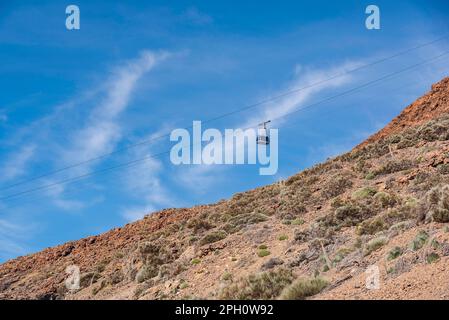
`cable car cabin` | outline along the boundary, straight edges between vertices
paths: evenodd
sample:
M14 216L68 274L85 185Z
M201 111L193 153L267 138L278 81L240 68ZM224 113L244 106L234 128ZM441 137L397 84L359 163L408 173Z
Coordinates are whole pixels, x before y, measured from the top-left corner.
M258 135L257 138L257 144L268 145L269 143L269 136L263 135Z
M266 145L267 145L271 142L270 141L266 125L272 121L268 121L261 123L259 126L257 137L257 144Z

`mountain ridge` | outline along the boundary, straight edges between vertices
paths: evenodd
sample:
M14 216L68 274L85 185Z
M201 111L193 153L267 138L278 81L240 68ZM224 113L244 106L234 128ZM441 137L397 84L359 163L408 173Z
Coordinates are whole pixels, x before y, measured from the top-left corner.
M449 90L449 78L447 77L437 83L433 84L430 91L409 105L396 117L383 128L363 141L359 146L363 146L385 137L401 131L410 126L416 126L421 124L424 122L440 116L445 113L449 113L449 107L447 91Z
M449 277L434 276L434 280L424 276L436 268L443 274L448 271L444 266L449 254L449 236L444 229L446 221L446 199L449 168L449 120L445 117L449 111L449 78L445 78L432 86L432 90L408 106L385 127L347 153L303 171L281 182L236 194L230 199L211 204L179 209L167 209L151 214L140 220L98 235L70 242L29 255L10 260L0 265L0 299L155 299L192 298L260 299L292 298L292 287L300 287L304 281L311 281L317 288L315 298L382 298L440 298L445 294L442 286L449 283ZM388 291L364 289L364 270L374 262L380 265L381 276ZM72 291L65 288L66 266L77 265L81 271L81 288ZM427 236L420 249L413 250L406 243L415 241L422 230ZM419 275L435 286L422 293ZM397 247L402 253L390 260L390 251ZM399 292L397 281L412 286ZM402 229L390 229L402 222ZM437 204L428 199L437 197ZM440 247L431 245L434 239Z

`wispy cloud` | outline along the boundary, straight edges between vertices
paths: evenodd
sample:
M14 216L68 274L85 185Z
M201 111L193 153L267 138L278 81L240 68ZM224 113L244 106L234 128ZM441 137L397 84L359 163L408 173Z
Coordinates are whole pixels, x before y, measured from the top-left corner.
M29 162L32 158L35 153L35 149L36 149L35 145L27 145L21 148L20 148L18 152L13 154L8 158L5 161L2 165L2 171L0 177L0 181L3 182L9 181L13 179L17 178L25 174Z
M126 170L123 176L125 191L139 202L143 204L123 210L122 216L128 221L134 221L141 218L145 215L164 207L175 205L175 197L165 187L161 179L164 172L164 166L161 160L154 158L149 158L138 165ZM131 157L135 159L143 158L155 153L157 144L152 144L133 150ZM145 140L152 140L166 132L166 124L163 128L149 135Z
M165 58L167 54L158 54L148 51L143 51L138 58L129 62L124 65L114 69L104 86L104 97L101 98L101 102L92 110L88 116L84 126L72 134L70 140L72 146L65 150L63 157L67 163L71 163L96 157L102 154L107 153L112 151L121 137L121 128L118 122L118 118L123 111L128 107L131 96L139 79L146 73L152 69L157 63Z
M29 251L29 248L27 248L22 244L23 240L23 235L29 231L30 227L25 227L25 226L12 223L4 219L0 219L0 261L6 259L19 255L22 255Z
M276 126L288 121L290 117L282 118L298 108L299 109L330 90L342 87L353 82L355 78L352 74L345 74L346 71L353 69L361 65L361 62L355 61L352 61L328 68L314 68L297 65L294 69L294 79L290 82L285 84L277 91L267 96L262 97L258 100L263 101L282 95L286 92L294 92L276 100L265 104L265 106L252 113L255 114L242 119L233 127L238 128L244 128L255 127L257 124L268 120L277 119ZM204 188L217 182L218 177L217 172L218 166L208 165L196 165L180 170L179 180L189 189L199 193L204 191L198 186L204 186ZM241 145L234 146L233 142L224 145L224 153L229 152L231 149L244 147ZM307 88L303 90L296 90L299 88ZM222 168L221 173L226 172ZM334 77L331 81L327 79ZM342 74L338 77L333 76ZM243 140L239 143L245 143Z
M355 61L351 61L327 68L315 68L301 65L297 65L294 70L294 79L289 83L284 85L281 89L269 96L260 100L269 99L273 97L279 96L286 92L292 92L292 93L268 103L261 111L257 112L258 115L250 118L243 124L243 127L252 126L257 123L268 120L275 119L285 116L294 110L303 106L314 98L330 89L334 89L351 83L354 79L353 74L344 72L351 70L361 65L361 62ZM277 120L277 124L287 122L288 118ZM302 90L296 90L300 88L306 88ZM342 75L337 77L334 75Z
M68 166L112 152L121 140L124 123L121 122L121 116L129 106L140 80L156 66L168 57L169 53L144 50L135 58L124 62L120 62L110 69L105 79L88 88L73 95L75 97L55 107L53 113L45 116L18 131L17 136L10 139L20 141L27 139L33 143L17 151L12 148L10 155L3 165L1 181L11 180L26 174L27 165L31 160L58 168ZM62 197L67 185L60 185L46 191L45 195L51 199L54 205L62 209L81 209L85 203ZM67 178L90 172L94 165L100 165L98 161L74 167L69 172L63 172ZM47 179L38 181L40 185L46 185L59 181L62 177L55 176Z
M198 25L200 26L209 24L213 22L213 20L211 16L205 13L199 11L198 8L194 7L189 7L181 16L193 24Z
M120 66L113 69L109 77L102 86L102 90L99 90L97 94L101 96L98 103L87 116L83 126L71 133L69 139L70 143L63 149L61 157L64 163L69 165L75 163L98 157L104 154L112 152L122 137L122 128L119 117L126 109L129 105L132 95L139 80L160 62L167 57L166 53L157 54L150 51L142 51L138 58L127 62ZM63 185L62 187L52 190L51 195L54 200L54 204L61 208L81 208L83 204L78 201L63 199L57 194L62 194L64 190ZM72 175L81 173L83 174L90 171L94 163L90 163L85 165L76 167L76 170L71 170Z
M183 186L194 192L198 194L203 194L209 191L218 186L221 181L223 181L225 172L225 166L209 165L202 165L182 166L178 168L177 179Z

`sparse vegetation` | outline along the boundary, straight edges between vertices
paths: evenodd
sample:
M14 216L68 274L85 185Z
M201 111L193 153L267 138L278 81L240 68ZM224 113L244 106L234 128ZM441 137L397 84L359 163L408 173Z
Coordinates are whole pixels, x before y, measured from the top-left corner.
M361 203L360 204L353 202L346 202L345 204L339 207L329 214L323 218L318 221L326 227L334 227L337 229L344 227L356 226L372 215L372 209L369 207Z
M222 231L223 230L219 230L217 231L213 231L204 236L200 241L200 244L203 245L216 242L226 238L227 235L226 232Z
M381 237L375 238L369 241L366 246L364 254L365 256L369 255L373 252L384 246L388 241L388 240L386 237L382 236Z
M319 293L328 285L328 281L318 277L317 278L301 279L296 280L293 284L286 288L285 288L280 297L280 299L285 300L301 300L310 297Z
M439 173L445 175L449 174L449 164L442 164L437 167Z
M215 226L213 225L203 217L204 218L194 218L189 220L187 224L187 227L193 230L194 233L197 234L211 229Z
M357 226L356 233L359 235L372 235L377 233L388 228L388 227L382 217L375 217L375 218L363 221L362 223Z
M398 202L399 204L399 199L395 196L391 194L384 192L379 192L374 195L374 199L377 204L378 204L383 208L387 208L395 206Z
M260 257L264 257L269 255L272 253L269 250L265 249L260 249L258 252L258 256Z
M265 215L260 213L243 213L238 215L230 217L227 222L223 227L223 229L227 232L231 234L239 231L246 226L266 221L269 218Z
M291 225L300 225L304 224L304 220L301 219L301 218L297 218L291 221Z
M377 192L377 190L371 187L364 187L354 192L352 195L353 198L358 200L363 199L374 196Z
M373 180L376 176L377 175L373 172L369 172L365 177L366 180Z
M413 167L413 162L407 159L396 159L394 160L390 160L373 172L374 175L377 176L385 175L409 169Z
M445 185L441 187L436 187L430 190L427 195L427 208L430 212L434 221L438 222L445 223L449 222L449 185Z
M411 245L411 249L414 251L416 251L420 249L426 244L429 237L429 235L424 231L420 231L412 242Z
M389 251L387 258L389 260L393 260L400 256L403 253L401 248L397 246L395 247Z
M168 252L163 242L144 242L138 245L137 251L143 264L143 265L136 275L136 281L139 283L143 282L158 275L160 267L164 264L171 262L177 258Z
M343 247L339 249L338 249L336 253L335 254L333 261L334 264L341 262L347 255L353 251L354 250L349 248ZM327 268L327 263L326 266Z
M277 297L285 287L291 284L294 279L294 277L291 270L283 269L269 271L247 277L223 289L219 296L220 299L236 300L257 299L272 299Z
M136 281L139 283L141 283L148 279L150 279L158 275L158 269L151 265L144 265L138 272L136 275Z
M331 177L325 187L322 193L323 197L326 199L330 199L335 197L343 193L349 188L353 185L353 183L350 178L350 177L338 174L338 175Z
M49 288L56 288L56 293L42 294L39 298L64 298L69 292L59 276L65 273L63 267L82 257L82 267L91 266L81 274L82 295L106 299L122 288L129 291L132 298L178 299L184 297L195 299L305 299L321 292L330 286L323 276L332 278L332 285L325 297L340 297L341 290L331 291L351 276L363 271L367 265L376 264L389 273L382 278L388 289L393 284L403 285L401 274L421 269L434 273L440 270L439 260L449 256L449 244L447 238L449 230L449 157L449 115L444 120L438 119L423 125L396 131L394 135L381 135L348 153L315 166L279 183L236 194L231 199L189 209L169 209L147 216L143 220L97 237L87 238L82 242L47 251L36 261L46 263L45 268L32 274L26 274L26 281L14 282L6 275L6 282L0 285L10 295L34 290L32 283L39 281ZM366 289L351 291L353 283L349 281L341 288L348 291L348 298L358 296L365 299ZM313 277L296 279L293 273L309 274ZM97 248L107 243L108 252L96 252ZM33 259L24 256L25 265L32 266ZM379 292L381 298L389 296L389 292ZM421 290L414 282L410 290ZM240 278L255 270L261 272ZM84 248L89 248L89 254L83 255ZM429 278L429 284L435 285L434 279ZM416 278L406 276L412 283ZM70 292L78 299L77 292Z
M432 263L433 263L439 260L440 258L438 254L434 252L431 252L431 253L427 255L426 259L427 263L431 264Z
M229 272L225 272L222 277L222 280L227 281L231 280L233 277L231 273Z

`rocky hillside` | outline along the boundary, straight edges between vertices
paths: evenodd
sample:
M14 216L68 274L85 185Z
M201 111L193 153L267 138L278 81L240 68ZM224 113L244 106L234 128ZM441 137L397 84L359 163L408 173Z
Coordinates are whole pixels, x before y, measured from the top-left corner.
M350 152L313 167L276 184L234 195L231 199L214 204L186 209L170 209L152 214L139 221L100 235L72 242L31 255L15 259L0 265L0 299L198 299L305 299L413 299L418 298L449 299L449 269L449 77L433 86L431 91L408 107L386 127ZM68 290L65 285L66 266L77 265L81 271L80 289ZM367 277L379 270L378 290L366 286Z

